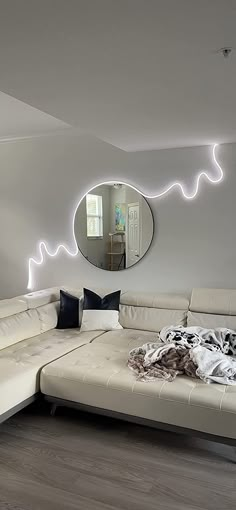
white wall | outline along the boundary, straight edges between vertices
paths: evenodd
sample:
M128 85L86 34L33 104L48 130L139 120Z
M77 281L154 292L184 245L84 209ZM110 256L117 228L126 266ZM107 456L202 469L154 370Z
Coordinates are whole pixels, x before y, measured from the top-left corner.
M79 198L92 186L104 180L122 180L135 185L148 193L154 193L176 178L187 183L190 191L197 171L203 168L216 175L216 170L212 163L210 147L157 151L131 154L123 152L91 137L57 136L53 137L0 144L0 297L7 297L25 292L27 283L27 257L37 255L37 244L39 240L48 240L51 251L62 241L72 248L72 215ZM82 285L96 285L102 287L153 290L189 291L194 286L207 286L236 288L236 242L235 229L236 207L236 145L225 145L218 148L218 157L225 171L225 179L221 184L213 185L202 181L198 197L192 201L184 201L177 190L161 199L149 201L153 211L155 222L154 241L147 255L134 267L120 273L109 273L93 267L80 255L73 259L66 255L60 254L57 259L47 259L43 266L36 268L34 274L36 288L66 283L73 286Z

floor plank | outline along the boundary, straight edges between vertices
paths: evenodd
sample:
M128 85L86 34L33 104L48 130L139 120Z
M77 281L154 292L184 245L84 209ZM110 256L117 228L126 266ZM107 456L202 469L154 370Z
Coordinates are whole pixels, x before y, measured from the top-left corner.
M64 509L97 510L230 510L236 509L236 490L235 486L236 466L236 453L234 448L176 434L152 429L99 416L89 415L66 409L60 409L54 418L49 416L48 409L32 405L0 426L0 509L13 510L60 510Z

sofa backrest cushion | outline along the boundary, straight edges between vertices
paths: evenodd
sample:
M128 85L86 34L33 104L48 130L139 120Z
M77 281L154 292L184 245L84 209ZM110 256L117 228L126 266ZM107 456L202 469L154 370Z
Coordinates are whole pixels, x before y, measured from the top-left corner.
M59 300L54 302L50 303L37 308L37 310L39 318L40 323L41 333L43 333L52 329L56 328L58 320L59 308L60 308L60 304Z
M194 288L192 292L187 321L187 326L199 326L207 328L225 327L231 329L236 330L236 290L226 289L218 289Z
M19 297L20 298L16 298L1 300L0 303L0 319L3 318L22 312L27 310L27 305L25 300Z
M41 330L40 322L37 310L28 310L0 319L0 350L10 346L11 345L23 340L40 334Z
M58 287L52 287L54 288L50 288L37 291L29 293L19 297L19 298L25 301L27 309L34 309L48 304L52 302L59 301L60 299L60 288Z
M52 288L34 292L14 298L0 301L0 350L5 348L13 344L34 336L54 328L56 326L59 301L59 288Z
M148 331L159 332L164 326L173 325L186 325L187 313L189 302L188 298L186 297L173 294L149 293L133 292L125 292L121 295L120 306L120 323L124 328L145 330Z

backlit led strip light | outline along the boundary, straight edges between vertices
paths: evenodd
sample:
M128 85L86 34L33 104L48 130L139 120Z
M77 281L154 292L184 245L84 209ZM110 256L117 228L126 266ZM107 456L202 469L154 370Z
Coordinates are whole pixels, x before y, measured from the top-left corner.
M179 182L174 182L161 192L154 195L150 195L146 194L133 185L120 181L106 181L96 185L86 192L79 201L75 209L73 216L73 237L74 249L71 250L63 244L59 244L54 252L49 250L48 245L45 241L39 242L38 247L39 256L37 259L30 257L28 261L28 282L27 289L33 289L33 266L36 265L38 266L43 264L44 260L44 254L46 254L50 257L56 257L60 251L64 251L71 257L77 256L79 252L75 236L74 227L75 216L78 208L81 202L85 197L89 193L96 187L100 185L115 183L126 185L139 193L144 197L148 199L157 199L162 197L175 188L178 188L181 192L184 199L191 200L197 196L199 189L200 181L205 178L207 180L212 184L216 184L222 181L224 175L221 167L216 158L216 149L219 144L214 144L212 148L212 155L213 161L218 170L218 177L214 178L210 177L207 172L203 171L198 174L193 192L189 194L186 192L184 186Z

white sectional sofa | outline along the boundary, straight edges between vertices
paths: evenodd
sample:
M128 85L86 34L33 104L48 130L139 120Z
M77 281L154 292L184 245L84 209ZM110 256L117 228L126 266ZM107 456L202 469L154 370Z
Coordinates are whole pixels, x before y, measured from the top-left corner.
M144 343L145 339L152 340L165 325L199 325L207 327L225 326L236 330L236 290L194 289L190 300L184 296L127 292L121 293L120 322L124 329L110 332L97 331L82 333L78 330L55 330L59 306L59 287L0 302L0 421L2 421L33 400L41 392L53 405L70 405L84 409L160 427L169 426L207 434L223 441L236 439L236 386L227 386L216 384L208 385L198 379L180 376L173 382L158 380L154 382L139 382L127 366L127 358L130 350ZM82 290L76 290L77 296L82 294Z

